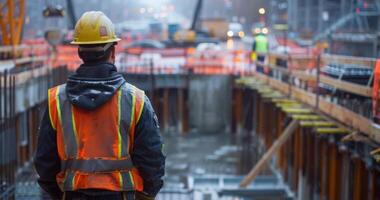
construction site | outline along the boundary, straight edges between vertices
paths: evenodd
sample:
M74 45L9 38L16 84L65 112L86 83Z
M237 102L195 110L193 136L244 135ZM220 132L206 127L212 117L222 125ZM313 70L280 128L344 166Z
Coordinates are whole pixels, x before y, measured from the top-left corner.
M85 199L103 199L86 197L100 194L92 191L122 192L123 198L126 190L136 191L136 200L146 199L137 196L140 192L151 199L166 200L380 200L380 59L380 0L190 0L186 1L164 0L107 0L0 0L0 200ZM109 93L108 82L91 74L85 79L77 78L86 66L96 66L87 56L97 48L110 53L107 62L124 81L136 87L131 102L124 102L123 87L119 85L115 94L110 97L118 106L115 112L103 112L97 119L95 110L112 104L107 102L94 110L83 111L71 100L69 82L74 80L80 83L103 80L95 84ZM134 150L153 143L148 139L139 147L134 137L147 122L138 123L149 110L159 135L146 137L157 138L162 153L160 163L164 166L163 185L153 192L145 172L140 172L139 161L134 160ZM54 174L52 185L60 186L59 197L54 197L44 181L41 166L46 171L52 171L40 163L42 150L55 152L60 172ZM125 178L122 167L108 167L97 152L117 151L121 162L125 142L129 151L125 155L132 167ZM85 33L96 25L84 26L81 22L89 11L102 11L92 13L111 25L96 27L96 36ZM118 144L107 146L111 130L101 131L102 125L115 118ZM116 172L122 189L109 187L106 179L98 178ZM46 118L55 139L45 143L47 133L44 124ZM74 88L93 94L99 92L83 86ZM127 132L123 137L124 117L129 121ZM79 198L70 198L67 194L76 192L84 194ZM156 154L146 152L147 159L159 159ZM115 35L107 42L99 42L111 33ZM131 188L125 190L126 178L131 182ZM98 41L88 43L90 37L99 37ZM141 177L142 191L138 186L137 176ZM94 118L87 118L81 113L90 113ZM146 166L154 171L162 166ZM89 150L94 158L83 156ZM62 172L64 176L63 184L59 183ZM70 98L71 104L61 103ZM51 160L47 152L44 159ZM90 145L93 138L99 138ZM73 132L74 138L67 136Z

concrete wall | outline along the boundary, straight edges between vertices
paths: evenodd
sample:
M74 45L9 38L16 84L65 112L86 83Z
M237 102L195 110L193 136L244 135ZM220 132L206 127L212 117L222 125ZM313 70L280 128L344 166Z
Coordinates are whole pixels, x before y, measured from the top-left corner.
M156 75L154 78L154 83L152 86L152 78L148 75L143 75L127 74L126 77L127 81L148 92L149 92L154 84L155 89L172 88L187 88L188 94L187 93L188 111L188 122L191 130L194 130L203 133L218 133L226 131L230 131L232 106L232 83L233 79L231 76L221 75L210 76L208 75ZM170 105L175 106L174 101L169 103ZM156 111L160 117L160 110L156 110ZM159 119L160 123L165 119ZM171 112L171 116L175 113Z
M229 76L207 76L197 75L190 77L188 95L189 109L189 120L190 128L193 128L202 133L218 133L230 130L232 99L232 78Z

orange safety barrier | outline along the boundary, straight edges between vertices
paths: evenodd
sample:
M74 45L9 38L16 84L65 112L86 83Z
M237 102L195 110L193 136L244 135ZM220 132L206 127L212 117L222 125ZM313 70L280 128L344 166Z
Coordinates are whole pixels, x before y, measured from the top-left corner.
M204 50L206 51L195 52L187 57L187 61L185 67L195 73L202 74L234 74L247 75L253 73L253 68L250 62L250 52L243 50L231 50L233 51L225 50L221 50L217 51L213 50Z
M56 49L56 57L53 63L53 66L67 65L67 68L71 71L73 71L77 69L82 62L77 53L77 47L72 45L58 45Z
M118 60L119 71L127 73L148 74L152 73L157 74L178 74L190 72L198 74L227 74L246 75L251 74L255 71L250 62L250 54L251 52L243 50L212 50L198 51L193 48L180 48L158 49L152 49L132 48L126 49L122 48L130 41L123 41L118 45L117 54L123 57ZM77 54L77 47L70 45L59 45L56 49L56 58L54 61L54 66L63 65L67 65L69 70L75 70L82 63ZM158 54L161 56L152 58L152 60L146 59L142 59L140 56L144 54ZM128 59L128 56L134 56L133 59Z

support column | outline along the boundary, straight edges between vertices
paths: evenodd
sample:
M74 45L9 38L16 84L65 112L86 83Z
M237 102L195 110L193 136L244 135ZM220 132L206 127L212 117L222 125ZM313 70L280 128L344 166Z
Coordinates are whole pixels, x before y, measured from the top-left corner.
M321 160L320 161L320 173L318 178L320 182L319 194L321 199L327 199L328 196L327 195L329 176L328 171L329 173L329 163L329 159L328 159L330 155L328 152L328 146L325 140L322 139L320 143L319 143L321 147L320 150Z
M188 88L186 88L185 90L184 88L183 95L183 100L184 104L182 108L183 108L183 119L182 124L183 122L183 132L186 133L189 131L189 110L188 93Z
M235 119L235 133L240 134L242 131L242 113L243 95L241 89L237 88L239 89L235 89L234 105L235 109L234 111Z
M170 106L169 99L169 89L165 88L164 90L163 88L163 131L166 132L168 131L169 125L169 104Z
M178 105L177 103L178 109L178 115L177 128L180 134L184 134L183 120L184 116L184 93L182 88L178 88L177 91L177 99Z
M328 199L339 199L337 195L338 195L338 190L337 192L338 186L337 165L337 149L335 145L336 144L330 144L329 147L329 153L328 157L329 161L328 168L329 166L328 188Z

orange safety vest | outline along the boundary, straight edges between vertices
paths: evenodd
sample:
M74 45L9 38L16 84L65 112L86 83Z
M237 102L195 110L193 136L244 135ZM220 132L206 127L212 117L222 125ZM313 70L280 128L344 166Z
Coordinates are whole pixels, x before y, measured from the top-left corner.
M115 191L130 191L134 190L139 191L143 191L143 181L138 171L133 165L130 154L133 148L135 129L136 125L140 118L144 105L144 101L145 95L143 91L125 82L112 98L95 110L86 110L72 105L66 95L66 84L49 89L48 94L49 117L52 126L56 131L58 152L61 162L61 171L56 177L57 183L63 191L74 191L80 189L101 189Z

